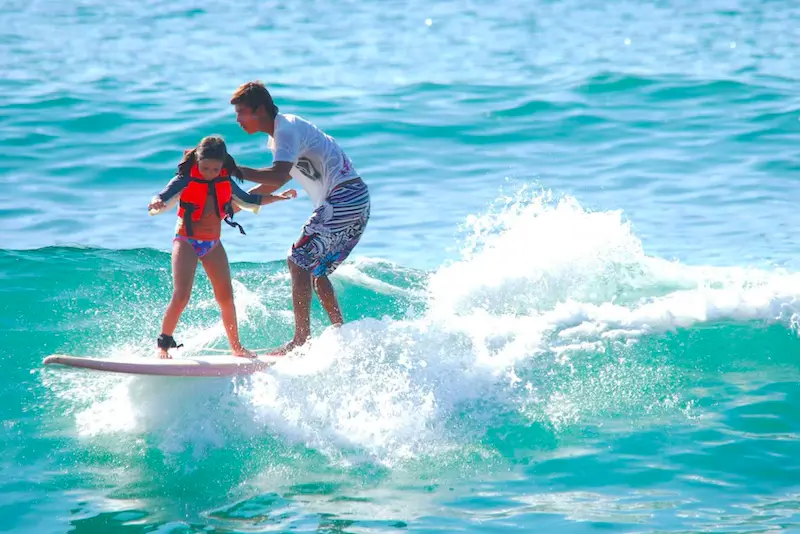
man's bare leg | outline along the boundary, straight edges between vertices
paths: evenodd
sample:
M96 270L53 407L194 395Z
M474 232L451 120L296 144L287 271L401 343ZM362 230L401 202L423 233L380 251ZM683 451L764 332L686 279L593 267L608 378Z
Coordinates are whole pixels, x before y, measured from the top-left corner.
M335 292L331 283L327 276L314 277L314 288L319 299L329 318L332 325L340 327L343 323L343 317Z
M312 277L310 273L304 270L296 264L291 259L287 259L289 269L291 277L293 307L295 323L295 331L294 338L290 342L283 346L270 352L269 355L283 355L289 352L295 348L304 344L310 337L310 307L312 295Z

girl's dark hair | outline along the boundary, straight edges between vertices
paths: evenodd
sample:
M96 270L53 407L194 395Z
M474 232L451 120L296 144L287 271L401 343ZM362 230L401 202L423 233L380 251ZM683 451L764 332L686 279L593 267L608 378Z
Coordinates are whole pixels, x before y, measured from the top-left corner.
M232 176L243 182L243 175L232 156L228 154L226 145L223 139L218 136L209 136L202 139L198 145L193 149L184 151L183 157L181 161L178 165L178 173L181 175L189 175L192 166L200 160L205 159L217 159L223 161L223 167Z

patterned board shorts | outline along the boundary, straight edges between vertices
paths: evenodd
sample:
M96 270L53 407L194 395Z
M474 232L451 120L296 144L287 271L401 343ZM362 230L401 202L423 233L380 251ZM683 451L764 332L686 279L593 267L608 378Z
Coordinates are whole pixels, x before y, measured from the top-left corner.
M366 228L370 213L370 198L368 188L362 180L356 180L342 185L333 190L329 197L316 209L303 227L301 236L293 245L290 252L290 257L293 262L316 277L330 275L348 256L359 241Z

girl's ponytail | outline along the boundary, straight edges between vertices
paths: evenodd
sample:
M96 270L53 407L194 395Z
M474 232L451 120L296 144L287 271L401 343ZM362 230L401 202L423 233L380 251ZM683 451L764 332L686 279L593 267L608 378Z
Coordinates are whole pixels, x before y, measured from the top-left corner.
M237 165L234 159L231 155L226 153L223 165L223 168L225 168L231 176L236 177L240 182L244 182L243 175L241 170Z
M184 151L184 155L182 160L178 165L178 174L185 176L189 176L191 168L193 167L197 160L197 155L196 157L197 148L193 149L188 149Z

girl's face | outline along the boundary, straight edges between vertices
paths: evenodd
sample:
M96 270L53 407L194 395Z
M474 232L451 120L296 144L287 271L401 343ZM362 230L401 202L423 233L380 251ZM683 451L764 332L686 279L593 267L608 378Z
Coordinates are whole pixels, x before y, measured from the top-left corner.
M198 168L204 179L211 180L219 176L223 166L223 160L208 158L210 159L200 159L198 162Z

